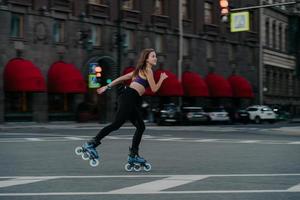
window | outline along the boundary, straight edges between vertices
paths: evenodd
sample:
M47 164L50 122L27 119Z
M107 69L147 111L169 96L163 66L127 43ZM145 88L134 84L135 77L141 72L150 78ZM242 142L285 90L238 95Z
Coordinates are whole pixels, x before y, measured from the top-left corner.
M157 15L164 15L164 0L155 0L154 10L154 14Z
M51 93L48 97L48 106L49 104L48 110L49 108L49 113L66 112L71 112L72 110L72 104L74 97L73 99L73 94L58 94Z
M32 93L20 92L8 92L6 93L5 94L5 112L8 113L20 113L32 112L32 106L31 102L33 101Z
M282 31L282 26L280 23L278 33L278 47L281 52L282 49L282 34L283 36Z
M183 56L189 56L190 54L190 39L186 38L183 38Z
M122 4L122 8L126 10L133 10L134 8L134 0L130 0L122 1L122 0L120 1L124 4Z
M268 48L270 45L270 29L269 25L270 27L269 19L266 19L265 24L265 44Z
M131 50L135 49L135 45L136 43L135 39L135 35L134 31L130 30L126 30L125 33L124 44L124 48L128 49L126 50Z
M157 53L163 53L164 51L164 39L162 34L158 34L157 36L156 34L155 43L155 49Z
M283 41L284 47L284 51L287 51L288 50L288 46L286 45L290 45L288 43L288 38L289 40L288 36L289 32L288 34L288 27L287 25L284 29L284 34L285 32L284 36L285 34Z
M276 22L274 21L272 25L272 42L273 44L272 46L275 50L276 46Z
M209 41L207 41L206 44L206 59L213 59L214 51L214 46L213 42Z
M53 34L54 42L57 43L61 43L65 41L64 35L65 33L65 26L64 22L60 20L56 20L54 23L53 28Z
M11 23L10 35L11 37L22 38L24 37L24 16L20 14L12 14Z
M102 36L101 27L97 25L93 25L92 28L92 32L91 39L93 46L101 46L101 42Z
M182 18L185 19L189 19L190 18L189 13L189 0L182 0Z
M204 7L204 23L207 24L212 24L213 22L213 4L209 2L205 2Z
M105 3L104 0L89 0L89 2L88 0L89 4L99 5L103 5Z

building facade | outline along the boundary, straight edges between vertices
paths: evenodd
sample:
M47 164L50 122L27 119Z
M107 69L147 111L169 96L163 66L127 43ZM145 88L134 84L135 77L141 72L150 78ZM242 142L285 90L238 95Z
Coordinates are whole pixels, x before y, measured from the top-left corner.
M284 5L263 9L263 23L264 27L263 34L263 72L264 70L263 95L264 103L276 107L282 108L289 111L295 115L299 114L300 105L299 70L299 40L296 35L300 33L299 28L300 30L299 16L297 16L297 5L287 6ZM277 1L269 0L264 2L265 4L280 3L289 1Z
M86 119L107 121L112 119L116 107L117 91L115 90L102 96L97 96L94 88L88 88L90 68L94 62L103 67L103 79L112 79L123 73L126 67L134 66L140 51L145 48L153 48L157 51L158 61L157 69L166 70L180 77L178 66L178 49L179 27L178 1L170 0L125 0L1 0L0 5L0 23L2 27L0 31L0 74L1 78L0 85L0 122L13 121L30 121L45 122L53 120L74 120L79 114L87 114ZM230 33L229 24L220 22L219 0L182 0L183 29L183 51L182 72L189 71L195 72L204 78L210 73L215 73L226 79L233 74L242 76L249 81L253 89L254 95L247 103L256 103L258 90L258 19L258 10L250 12L251 30L247 32L237 33ZM15 65L19 62L30 66L33 70L37 68L44 81L44 86L40 90L33 86L28 86L24 89L12 80L27 81L20 78L13 79L15 73L22 73L23 68L14 72L9 72L9 68L18 69ZM230 1L231 7L242 7L250 4L255 5L260 3L256 0L242 1ZM86 90L81 86L75 87L68 85L73 76L85 81ZM291 85L293 77L291 66L280 69L284 71L286 82ZM222 97L227 98L227 102L233 100L228 96L214 96L217 98L207 98L206 102L212 101L222 105ZM282 56L293 64L294 57L284 54ZM285 30L287 23L284 19L280 29ZM55 73L63 75L62 82L59 81ZM152 98L158 103L161 97L145 97ZM55 67L59 71L52 73ZM81 76L75 70L80 70ZM264 49L267 54L269 49Z

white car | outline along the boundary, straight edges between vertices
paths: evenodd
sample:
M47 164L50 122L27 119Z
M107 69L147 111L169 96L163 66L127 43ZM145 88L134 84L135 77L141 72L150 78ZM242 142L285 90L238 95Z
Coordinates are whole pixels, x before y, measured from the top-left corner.
M270 107L261 105L257 105L255 106L251 106L246 109L246 110L249 114L249 116L250 120L251 120L258 124L262 122L263 121L267 121L271 123L274 123L276 119L276 114Z
M208 108L204 109L207 114L208 114L209 120L211 122L226 122L226 123L230 122L230 120L228 112L227 112L222 108Z

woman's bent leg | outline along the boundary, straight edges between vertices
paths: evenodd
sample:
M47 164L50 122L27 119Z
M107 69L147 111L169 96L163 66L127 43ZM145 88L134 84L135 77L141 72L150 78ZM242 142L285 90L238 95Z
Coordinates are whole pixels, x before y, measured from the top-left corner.
M132 152L137 153L138 153L139 147L142 137L143 134L145 130L145 125L142 118L140 114L138 114L138 116L134 117L136 118L131 120L131 121L136 128L136 130L132 140L132 144L131 148Z

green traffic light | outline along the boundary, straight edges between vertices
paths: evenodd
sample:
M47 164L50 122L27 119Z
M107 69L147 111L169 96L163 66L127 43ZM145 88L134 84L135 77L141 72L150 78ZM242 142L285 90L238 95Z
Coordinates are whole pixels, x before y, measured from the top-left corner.
M106 82L108 84L112 82L112 80L111 79L107 79Z

